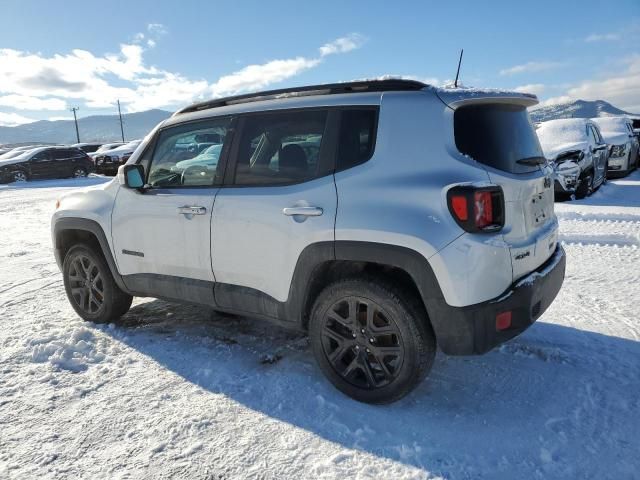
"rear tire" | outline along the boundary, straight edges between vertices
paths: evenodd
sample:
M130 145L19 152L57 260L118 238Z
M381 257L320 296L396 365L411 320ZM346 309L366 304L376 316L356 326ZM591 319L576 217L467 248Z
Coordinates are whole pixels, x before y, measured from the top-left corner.
M70 303L78 315L85 320L97 323L107 323L117 320L129 310L133 298L118 287L103 256L88 244L78 244L69 249L65 256L63 264L63 277L66 293Z
M423 307L414 297L405 294L389 283L372 278L342 280L329 285L320 294L316 300L311 313L309 332L312 349L320 368L332 384L339 390L358 401L375 404L391 403L405 396L423 380L431 369L435 356L436 346L435 337L429 324Z
M72 174L73 178L83 178L88 176L88 174L87 170L83 167L75 167Z

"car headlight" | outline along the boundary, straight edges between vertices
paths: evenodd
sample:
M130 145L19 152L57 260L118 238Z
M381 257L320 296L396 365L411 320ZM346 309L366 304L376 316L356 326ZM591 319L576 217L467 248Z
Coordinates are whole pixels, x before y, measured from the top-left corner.
M625 155L626 149L626 144L621 144L623 145L614 145L611 151L611 156L614 157L621 157Z

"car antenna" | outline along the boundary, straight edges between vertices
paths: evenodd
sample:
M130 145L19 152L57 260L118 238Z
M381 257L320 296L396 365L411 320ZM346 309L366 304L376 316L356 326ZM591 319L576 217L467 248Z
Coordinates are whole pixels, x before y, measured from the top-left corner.
M457 70L456 77L454 83L454 87L457 88L458 80L460 71L461 63L463 55L463 49L461 49L458 65Z

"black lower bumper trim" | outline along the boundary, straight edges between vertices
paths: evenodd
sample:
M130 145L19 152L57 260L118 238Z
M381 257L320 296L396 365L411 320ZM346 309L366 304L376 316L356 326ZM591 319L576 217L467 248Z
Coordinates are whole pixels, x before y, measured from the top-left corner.
M467 307L451 307L442 300L433 302L428 308L438 333L437 341L443 352L450 355L463 355L482 354L518 335L532 325L552 303L560 289L565 275L566 257L563 247L559 245L549 260L535 271L515 283L506 291L496 299ZM511 327L500 331L496 330L496 316L501 313L511 311Z

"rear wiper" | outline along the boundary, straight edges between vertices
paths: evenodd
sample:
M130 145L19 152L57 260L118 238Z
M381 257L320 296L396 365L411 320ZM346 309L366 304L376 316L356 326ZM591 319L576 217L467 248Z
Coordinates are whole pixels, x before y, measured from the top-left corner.
M534 157L529 157L517 160L516 163L523 165L530 166L537 166L546 164L547 162L546 158L541 156L532 156Z

